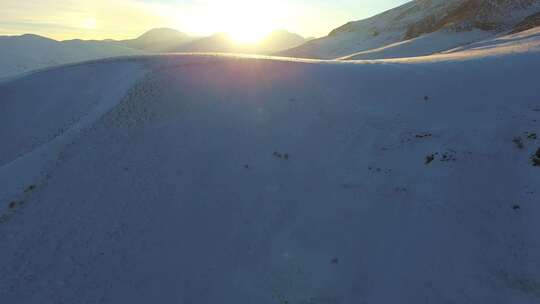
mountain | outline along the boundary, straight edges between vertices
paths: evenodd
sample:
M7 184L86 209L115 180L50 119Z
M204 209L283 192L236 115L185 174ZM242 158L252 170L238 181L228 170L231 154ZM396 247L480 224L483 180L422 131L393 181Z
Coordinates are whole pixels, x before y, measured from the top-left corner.
M120 41L120 44L132 48L147 52L167 52L177 48L195 39L195 38L189 36L176 30L167 28L159 28L157 29L153 29L147 32L135 39Z
M402 57L400 53L395 51L395 45L405 41L410 55L423 55L444 50L464 44L473 42L471 38L483 40L503 32L510 30L528 17L540 12L540 0L416 0L368 19L348 23L334 30L326 37L311 41L299 47L278 54L284 56L331 59L347 56L359 59L373 59L392 58L387 55ZM424 40L418 38L428 34L432 34L437 37L445 36L446 38L434 41L428 45L429 49L424 48ZM386 47L390 47L393 51L379 52ZM438 42L444 43L439 46Z
M197 39L189 43L185 44L174 50L174 51L179 52L221 52L225 53L229 52L232 53L239 52L246 48L234 42L232 38L226 33L218 33L210 36Z
M135 303L505 303L536 304L540 302L540 165L540 93L537 85L540 62L540 28L536 28L445 54L374 62L334 62L210 55L156 55L106 60L54 68L0 84L0 298L2 303Z
M118 41L110 40L94 41L77 40L59 41L31 34L19 36L0 36L0 78L14 76L30 71L52 66L102 58L149 53L188 52L218 52L268 54L297 46L306 41L302 36L282 30L272 32L259 43L254 45L239 44L231 39L228 35L223 33L201 38L194 38L173 29L160 28L148 31L136 39Z
M141 54L141 52L133 49L118 45L114 42L108 41L84 41L80 40L58 41L35 35L28 34L20 36L0 36L0 77L9 77L30 71L57 65L110 57Z
M285 50L300 45L306 41L306 39L299 35L283 30L277 30L270 33L259 42L254 44L241 44L235 41L226 33L219 33L211 36L198 39L174 49L178 52L208 52L233 53L271 54L272 53Z
M271 53L281 51L295 47L299 46L309 40L297 34L289 32L285 30L275 30L265 37L261 42L261 51L265 53Z

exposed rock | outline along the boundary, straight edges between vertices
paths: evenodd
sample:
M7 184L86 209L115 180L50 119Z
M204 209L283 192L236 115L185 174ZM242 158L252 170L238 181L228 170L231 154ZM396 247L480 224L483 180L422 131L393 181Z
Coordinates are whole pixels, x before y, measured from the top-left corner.
M540 26L540 12L538 12L526 18L521 22L516 25L510 33L511 34L513 34L528 30L535 27Z

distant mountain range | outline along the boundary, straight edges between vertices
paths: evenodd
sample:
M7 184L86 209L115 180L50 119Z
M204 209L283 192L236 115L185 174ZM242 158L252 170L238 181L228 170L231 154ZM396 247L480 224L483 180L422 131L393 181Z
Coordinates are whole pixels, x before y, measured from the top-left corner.
M285 50L302 45L307 39L299 35L283 30L276 30L268 34L262 41L252 44L240 44L235 41L226 33L219 33L206 37L191 37L188 35L172 29L163 28L151 30L136 39L130 40L118 41L117 43L123 46L132 48L147 52L218 52L270 54L271 53Z
M167 52L177 48L196 39L186 34L173 29L165 28L160 28L156 29L153 29L147 32L135 39L119 41L118 43L123 46L147 52Z
M163 28L153 29L134 39L122 40L85 41L81 40L58 41L34 35L12 36L0 37L0 77L7 77L49 66L116 56L156 53L193 52L245 53L319 59L362 60L414 57L439 53L507 34L520 32L540 25L540 0L415 0L365 20L350 22L330 32L328 36L318 39L307 39L299 35L282 30L274 31L257 44L239 44L223 32L206 37L193 37L173 29Z
M250 45L248 44L239 44L232 39L227 33L220 33L207 37L188 42L176 48L169 50L176 52L215 52L238 53L270 54L276 52L292 48L301 45L307 41L307 39L299 35L283 30L276 30L267 35L263 40L258 43Z
M115 42L107 41L86 41L80 40L58 41L40 36L28 34L20 36L0 36L0 77L7 77L34 70L57 65L110 57L143 54L141 51L127 47Z
M252 45L247 45L238 44L226 34L222 33L206 37L193 37L175 30L166 28L161 28L148 31L136 39L123 40L117 41L113 40L91 41L77 40L59 41L31 34L19 36L0 36L0 77L7 77L33 70L57 65L117 56L145 54L150 53L193 52L225 52L240 53L269 54L301 45L308 40L301 36L282 30L277 30L269 34L259 43Z
M285 56L328 59L379 59L412 56L428 55L514 31L522 31L540 25L540 0L415 0L383 13L367 19L348 23L332 31L327 37L316 39L296 48L278 53Z

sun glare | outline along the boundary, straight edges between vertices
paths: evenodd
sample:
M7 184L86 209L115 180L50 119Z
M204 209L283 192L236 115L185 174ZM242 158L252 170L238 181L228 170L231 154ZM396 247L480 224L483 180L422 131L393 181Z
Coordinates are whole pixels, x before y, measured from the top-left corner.
M267 35L271 32L272 29L268 27L243 27L245 28L231 29L227 30L227 32L232 39L236 42L240 44L254 44L260 41Z
M225 4L223 1L219 9L221 17L214 20L216 29L220 27L235 41L240 44L254 44L260 41L273 30L279 27L277 19L283 12L276 11L281 8L276 5L269 5L264 2L258 1L253 1L238 0L234 1L229 1Z
M82 24L81 24L84 29L93 30L97 28L97 23L95 19L91 18L90 18L82 21Z

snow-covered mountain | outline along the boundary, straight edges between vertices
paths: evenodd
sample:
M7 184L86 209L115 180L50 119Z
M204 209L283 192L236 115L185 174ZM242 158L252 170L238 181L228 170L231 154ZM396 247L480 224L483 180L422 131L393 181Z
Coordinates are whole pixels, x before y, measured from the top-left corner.
M168 52L177 48L196 39L186 34L173 29L165 28L156 28L158 29L153 29L143 34L139 37L135 39L120 41L119 44L132 48L147 52Z
M271 54L277 52L292 48L300 45L307 41L307 40L300 35L283 30L277 30L271 32L259 42L251 45L249 44L242 44L235 41L227 33L219 33L211 36L198 39L179 47L174 51L181 52L208 52L231 53Z
M35 35L24 35L20 36L0 36L0 78L12 76L38 69L58 65L103 58L127 55L131 55L142 54L139 51L119 45L117 43L109 41L86 41L80 40L58 41Z
M281 51L299 46L313 38L305 38L298 34L289 32L285 30L275 30L266 36L260 43L260 52L268 54L271 53Z
M218 52L268 54L298 46L307 41L299 35L282 30L272 32L259 43L255 45L245 45L235 42L226 34L217 34L207 37L191 37L173 29L161 28L151 30L135 39L119 41L110 40L96 41L75 40L59 41L31 34L19 36L0 36L0 78L16 76L26 72L58 65L103 58L148 53L185 52Z
M540 63L540 28L432 56L365 62L268 59L211 55L159 55L109 60L59 67L0 84L0 302L14 304L84 303L334 303L497 303L539 304L540 300L540 140L540 93L537 86Z
M176 52L215 52L234 53L240 49L240 45L234 42L232 38L226 33L217 33L210 36L200 38L179 47L174 50Z
M407 55L423 55L442 51L468 43L475 39L481 40L512 29L518 24L530 16L540 12L540 0L415 0L401 6L365 20L351 22L334 30L326 37L311 41L299 47L278 54L286 56L314 58L337 58L342 57L363 59L402 57L399 50L404 47ZM426 45L425 39L421 36L431 34L430 40L434 37L443 39L434 39Z

